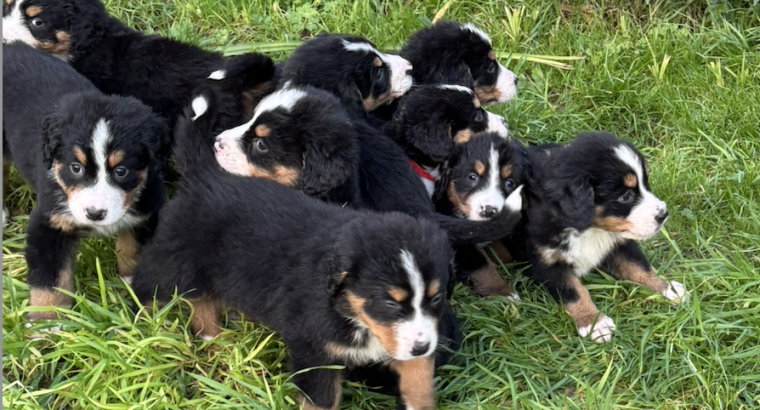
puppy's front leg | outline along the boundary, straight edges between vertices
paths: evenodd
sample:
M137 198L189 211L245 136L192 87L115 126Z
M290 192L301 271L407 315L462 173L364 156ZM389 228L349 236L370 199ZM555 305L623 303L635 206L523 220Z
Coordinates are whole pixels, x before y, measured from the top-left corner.
M296 347L300 343L287 343L291 348L291 356L290 367L292 374L307 369L311 369L293 376L295 384L302 392L299 402L304 410L339 410L342 393L342 374L340 370L313 368L335 364L316 356L312 350L309 341L301 344L308 347L305 349Z
M59 288L69 291L73 291L73 253L78 241L77 237L71 226L61 225L57 227L52 226L50 216L38 208L33 211L30 217L27 233L26 260L28 267L27 282L30 288L30 306L49 306L68 307L71 303L70 297L54 289ZM29 312L28 321L56 319L56 313L52 311Z
M406 406L407 410L435 409L436 405L435 390L433 382L434 374L434 357L428 357L406 361L397 361L392 364L392 368L399 374L399 390L401 394L401 399Z

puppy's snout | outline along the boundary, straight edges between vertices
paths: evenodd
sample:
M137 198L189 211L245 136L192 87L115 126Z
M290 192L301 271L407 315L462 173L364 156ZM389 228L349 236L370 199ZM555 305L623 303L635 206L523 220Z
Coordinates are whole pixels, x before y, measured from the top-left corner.
M216 152L218 152L224 149L225 147L226 146L222 143L221 139L217 139L215 142L214 147Z
M497 208L489 205L485 205L482 209L480 213L480 216L486 219L490 219L494 217L498 212Z
M428 342L421 343L417 342L416 341L413 345L411 353L414 356L421 356L427 353L430 347L430 343Z
M98 209L91 207L87 207L85 211L87 218L93 221L100 221L104 219L106 217L107 211L106 209Z
M668 217L668 213L667 210L663 209L655 216L655 219L658 224L663 224L667 218Z

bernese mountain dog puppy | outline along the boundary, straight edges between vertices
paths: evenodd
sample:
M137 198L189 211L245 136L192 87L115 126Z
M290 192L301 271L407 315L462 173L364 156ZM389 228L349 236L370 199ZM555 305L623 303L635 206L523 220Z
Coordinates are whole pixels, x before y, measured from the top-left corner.
M364 118L364 113L369 112L399 97L408 91L412 85L412 66L408 61L398 56L386 54L378 51L373 43L362 37L343 34L320 34L298 47L280 67L280 85L287 83L300 86L307 85L325 90L337 95L353 115Z
M27 232L26 257L30 290L30 306L67 306L70 298L52 288L73 291L72 273L77 241L85 235L118 235L116 246L119 255L119 273L127 280L140 247L150 238L156 222L156 213L163 201L161 169L163 162L159 154L168 145L169 131L166 122L133 97L105 96L89 81L59 59L21 43L3 45L3 99L3 131L4 161L12 161L37 195L36 206L30 216ZM51 311L29 312L28 320L53 319L57 316Z
M471 87L483 105L503 104L516 96L517 76L498 62L488 35L471 23L463 24L451 21L438 21L434 25L420 30L411 35L399 54L410 62L414 68L412 74L416 84L456 84Z
M404 95L400 100L392 121L385 126L384 132L402 146L414 171L418 174L432 198L436 181L440 177L441 167L451 154L454 145L467 142L473 135L485 131L495 132L507 139L506 121L502 117L486 111L482 108L479 100L469 88L456 85L441 84L417 86Z
M134 275L133 288L137 297L148 306L153 298L165 303L177 292L188 298L194 307L191 323L193 332L208 340L220 333L219 308L232 307L278 332L290 349L290 367L295 383L305 396L300 402L308 409L338 409L341 396L342 370L312 368L331 365L360 366L383 363L397 375L401 401L410 409L435 408L434 353L439 345L439 324L455 322L446 295L452 251L445 233L432 222L399 213L377 213L338 207L313 198L304 193L263 178L247 178L225 172L214 166L214 156L207 151L177 153L187 165L176 195L163 207L157 233L143 252Z
M597 266L617 279L632 281L662 294L669 300L678 300L688 295L680 282L663 280L656 275L636 242L651 238L660 230L668 215L666 204L651 192L645 160L633 145L606 132L581 133L575 140L563 145L548 145L531 147L530 160L534 175L528 194L529 203L524 235L517 235L518 240L507 240L507 246L512 256L532 263L526 273L536 282L543 285L553 297L562 301L565 311L575 320L580 337L591 335L591 339L598 343L610 341L616 326L612 320L598 310L580 279Z
M100 0L9 0L3 6L3 34L4 42L20 41L50 53L69 63L104 93L136 97L169 120L169 127L173 128L176 120L190 100L194 86L208 77L217 78L224 76L225 61L220 53L206 51L198 47L158 36L150 36L129 28L109 15ZM248 101L259 98L273 89L274 64L269 57L253 53L242 58L257 58L257 63L252 72L258 79L255 86L248 90Z
M526 149L517 142L505 139L497 133L485 133L473 136L465 143L455 145L452 153L446 164L436 192L436 207L439 212L474 221L490 220L504 211L520 213L522 204L518 203L524 184L529 182L530 168ZM457 280L471 283L474 289L481 297L502 296L515 300L520 298L499 275L495 267L486 254L485 244L456 246L455 270Z

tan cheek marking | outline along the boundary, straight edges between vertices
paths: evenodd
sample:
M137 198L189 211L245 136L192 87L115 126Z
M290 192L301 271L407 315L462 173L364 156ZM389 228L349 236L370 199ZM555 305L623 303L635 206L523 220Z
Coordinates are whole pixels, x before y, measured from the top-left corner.
M509 297L514 293L512 289L498 273L492 263L488 262L487 266L477 270L470 274L469 278L471 281L476 292L482 297L500 296Z
M117 150L109 155L107 161L109 167L111 168L115 168L123 159L126 153L122 150Z
M476 161L474 165L474 169L477 174L478 175L482 177L485 171L485 167L483 163L479 161Z
M7 5L10 5L12 2L12 0L7 0L5 1Z
M71 305L71 297L51 288L46 288L30 287L30 306L48 306L67 307ZM72 277L73 267L71 259L66 259L64 268L58 273L58 281L56 287L69 291L73 291L73 279ZM30 312L27 316L30 321L39 320L53 320L57 318L56 312L50 311L42 312Z
M391 366L399 374L399 390L402 398L407 408L420 409L436 409L435 389L433 381L434 375L434 363L432 355L428 357L406 361L394 361Z
M487 102L494 101L498 100L501 96L501 91L498 90L495 85L491 86L475 86L474 91L476 95L481 102Z
M379 57L375 57L373 61L373 65L376 67L382 67L383 64L380 58Z
M213 338L220 333L221 325L219 322L219 316L221 309L221 303L218 301L208 296L204 296L190 300L194 308L191 323L191 328L194 334L207 338L209 337Z
M120 276L126 278L131 276L132 270L136 262L140 247L140 246L135 237L134 232L130 229L119 233L116 241L115 248L118 255L117 262L118 271Z
M75 156L77 160L82 166L86 166L87 162L87 158L85 154L80 147L75 147L73 150Z
M407 299L408 295L408 292L402 289L398 288L391 288L388 292L388 293L391 297L393 299L397 302L402 302Z
M429 284L426 295L431 298L437 294L440 290L440 281L436 279Z
M624 280L628 280L646 287L660 293L668 290L669 286L667 282L650 271L645 270L637 264L631 261L623 259L622 260L618 257L614 262L619 277Z
M56 176L56 179L59 185L67 196L67 200L70 200L73 195L81 189L81 187L70 187L66 185L60 177L60 173L63 166L61 163L55 163L54 168L54 172Z
M266 169L249 164L249 172L248 176L271 180L285 186L295 186L300 177L300 170L279 165L275 165L274 169L270 171Z
M57 31L55 35L57 42L46 41L38 44L39 48L60 58L65 60L68 58L68 54L71 48L71 36L69 33L61 31Z
M598 205L595 210L596 215L592 223L592 226L613 233L618 233L630 230L633 226L633 224L623 218L614 216L601 216L605 209Z
M389 354L393 355L397 351L398 345L397 341L395 337L395 332L393 328L389 326L381 324L368 317L364 311L363 307L366 302L366 300L349 292L346 297L356 318L362 321L369 329L372 334L379 339L381 344Z
M489 60L494 61L496 60L495 52L493 50L489 50L488 55L487 55Z
M583 286L578 278L571 275L568 280L579 296L578 300L572 303L565 303L565 310L575 321L578 328L589 326L594 323L599 313L599 311L591 300L588 290Z
M635 188L637 185L637 177L632 174L628 174L624 176L623 181L625 186L629 188Z
M55 214L51 214L49 218L50 224L53 228L60 230L64 232L69 232L74 231L77 227L72 217L68 215Z
M477 109L479 109L481 106L480 100L476 97L474 98L473 99L473 106Z
M377 106L381 105L378 103L379 99L376 99L370 95L366 98L362 100L363 102L363 107L366 112L367 112L374 110Z
M489 245L490 249L495 253L497 258L502 262L506 264L507 263L512 263L513 259L509 251L501 241L496 241Z
M42 12L42 8L38 6L31 6L27 8L25 12L28 17L30 18L34 17L38 15Z
M148 168L146 168L138 172L138 177L140 181L137 186L132 190L126 193L123 197L123 209L129 209L133 204L133 202L138 194L139 194L145 185L147 181Z
M510 165L505 165L505 166L501 168L500 175L502 179L506 179L510 177L512 173L512 166Z
M447 190L447 194L449 199L456 208L464 215L469 215L470 209L470 205L467 203L463 203L455 189L454 181L451 181Z
M473 133L470 129L465 128L465 129L458 131L455 135L453 139L453 142L458 145L466 143L472 138L474 134Z
M271 130L267 125L261 124L255 127L254 131L256 136L259 137L263 138L265 137L269 137L271 133Z

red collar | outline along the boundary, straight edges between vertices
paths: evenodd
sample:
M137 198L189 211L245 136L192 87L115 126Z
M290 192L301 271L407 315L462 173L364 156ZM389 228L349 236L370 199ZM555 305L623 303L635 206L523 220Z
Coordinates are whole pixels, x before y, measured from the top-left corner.
M414 171L422 178L429 181L434 182L436 181L436 178L435 178L428 172L418 165L415 161L410 158L409 157L409 162Z

